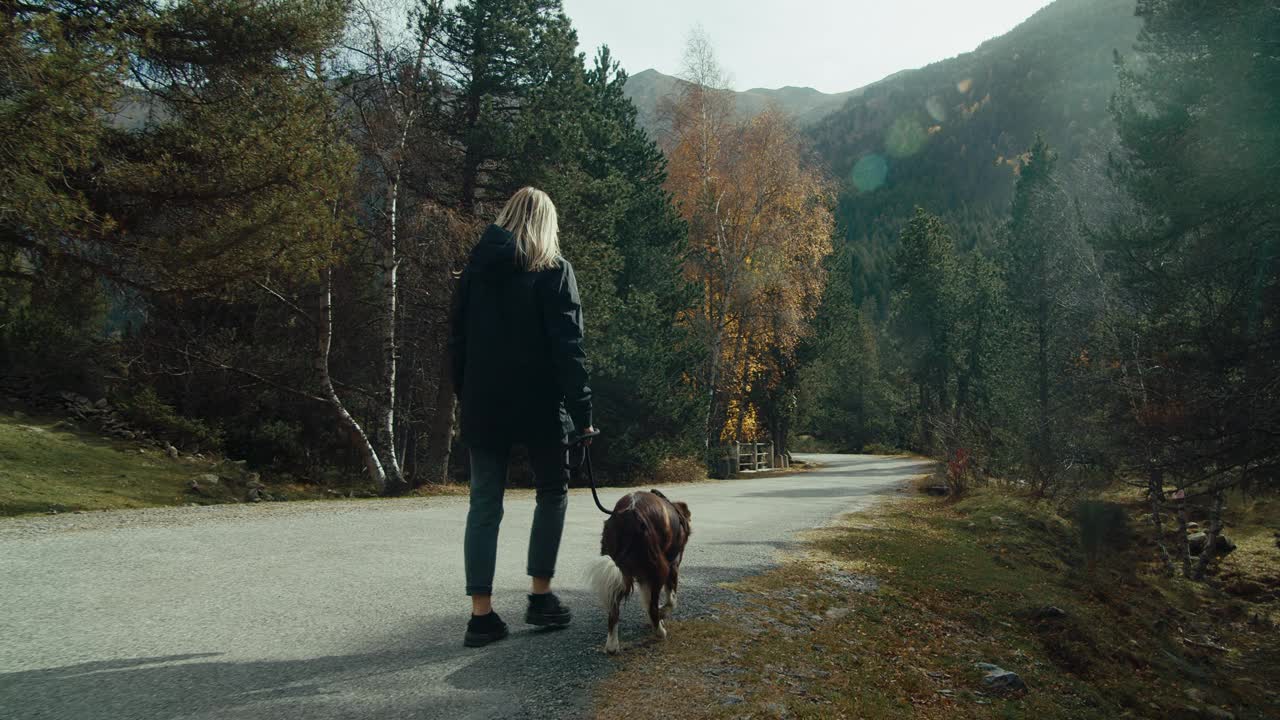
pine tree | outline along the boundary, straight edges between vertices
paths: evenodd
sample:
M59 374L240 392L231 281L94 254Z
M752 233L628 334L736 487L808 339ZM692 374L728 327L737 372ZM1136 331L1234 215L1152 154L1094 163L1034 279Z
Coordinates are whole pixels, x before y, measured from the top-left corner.
M917 415L917 434L921 449L932 450L935 443L934 422L952 413L954 398L951 392L956 370L956 317L958 290L958 269L951 235L941 219L918 207L915 215L903 231L893 269L894 291L892 300L891 323L903 362L918 394Z
M1011 305L1021 333L1021 347L1026 349L1030 403L1032 410L1029 465L1041 493L1048 489L1056 470L1055 430L1053 421L1057 367L1055 360L1061 319L1057 309L1057 294L1062 290L1059 278L1064 260L1062 251L1063 241L1062 205L1065 201L1055 190L1052 177L1056 158L1042 138L1038 138L1021 168L1015 190L1005 250L1005 278L1009 288Z
M447 9L438 29L439 69L452 88L443 100L447 111L448 130L461 149L457 202L464 211L471 212L479 201L501 202L556 155L556 121L571 116L575 103L559 104L565 87L579 85L582 61L576 54L576 36L559 0L467 0Z
M6 6L2 87L6 93L4 151L7 155L3 242L23 247L33 258L61 257L125 285L168 292L217 290L267 267L313 268L331 227L325 220L323 178L341 178L347 157L322 141L326 97L310 70L312 57L333 48L344 24L345 4L339 0L279 2L268 6L243 0L152 4L124 2L117 7L69 0L44 4ZM47 130L31 134L32 120L47 121ZM135 86L125 86L126 72Z
M1144 22L1135 60L1123 59L1113 112L1124 148L1114 167L1115 176L1139 206L1138 216L1117 221L1105 244L1124 307L1117 319L1124 362L1117 368L1124 401L1116 405L1133 466L1147 472L1156 512L1168 481L1190 498L1210 500L1209 548L1220 531L1226 489L1242 484L1271 482L1280 466L1280 397L1275 379L1280 373L1280 193L1273 174L1280 163L1280 62L1274 40L1280 36L1280 15L1271 4L1237 0L1209 4L1185 0L1141 0L1137 12ZM1213 553L1205 552L1194 564L1183 545L1183 573L1201 577Z

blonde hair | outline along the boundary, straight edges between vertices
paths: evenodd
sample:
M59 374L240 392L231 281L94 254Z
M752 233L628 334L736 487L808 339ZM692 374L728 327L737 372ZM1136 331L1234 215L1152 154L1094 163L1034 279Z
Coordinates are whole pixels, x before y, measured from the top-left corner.
M558 238L558 220L556 208L546 193L533 187L523 187L512 196L494 222L513 234L518 254L525 268L534 271L549 269L555 265L560 257Z

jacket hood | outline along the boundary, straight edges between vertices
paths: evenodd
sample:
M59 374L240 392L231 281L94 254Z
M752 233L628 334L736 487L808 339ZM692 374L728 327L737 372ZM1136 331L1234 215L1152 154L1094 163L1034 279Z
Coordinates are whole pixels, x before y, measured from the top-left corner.
M471 253L470 262L472 271L489 272L511 272L517 270L517 252L514 237L509 231L497 225L491 224L484 232Z

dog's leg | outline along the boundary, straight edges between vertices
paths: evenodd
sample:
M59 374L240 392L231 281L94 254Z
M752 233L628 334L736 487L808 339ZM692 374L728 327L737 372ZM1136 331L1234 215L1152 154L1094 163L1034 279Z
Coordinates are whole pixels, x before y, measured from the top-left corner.
M665 582L660 582L658 578L651 578L649 585L653 590L646 593L645 598L647 601L646 605L649 615L651 625L653 628L656 636L660 639L665 640L667 636L665 625L662 614L659 608L659 600L660 588L664 587Z
M608 618L608 633L605 646L606 653L614 654L620 651L619 629L622 598L618 595L609 609Z
M675 561L671 564L668 581L665 587L666 596L664 608L664 617L669 618L676 609L677 605L678 571L680 558L678 556Z
M647 609L650 604L650 599L652 594L649 589L649 585L643 582L637 582L636 587L639 592L641 606Z

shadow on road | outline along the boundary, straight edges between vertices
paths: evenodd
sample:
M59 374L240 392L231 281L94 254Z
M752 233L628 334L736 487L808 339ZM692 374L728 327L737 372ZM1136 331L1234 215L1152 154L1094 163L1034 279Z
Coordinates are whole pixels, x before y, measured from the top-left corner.
M457 618L408 628L390 641L370 639L364 652L308 658L249 661L219 660L223 653L203 653L87 662L54 668L0 674L0 716L8 720L173 720L193 718L230 718L288 720L322 720L359 717L396 718L558 718L584 715L594 681L613 668L613 661L601 651L605 633L604 615L585 592L562 592L576 613L571 627L556 632L527 628L513 610L523 599L509 598L499 606L514 631L508 639L482 649L463 648L460 642L465 618L461 601ZM691 565L684 570L678 620L710 615L717 603L736 604L737 594L719 586L747 575L749 568ZM650 643L650 632L635 601L624 610L622 639L627 649ZM521 698L519 708L509 705L511 697Z
M512 637L484 649L467 649L460 644L465 615L460 614L454 622L410 628L393 644L370 652L310 658L240 662L217 660L218 652L79 663L62 667L0 674L0 716L10 720L92 720L206 718L259 718L318 719L364 717L426 718L557 717L577 714L590 681L599 676L611 662L587 642L584 626L551 633L514 624ZM523 709L498 704L514 686L527 701ZM604 628L591 625L591 636L603 638ZM439 683L470 693L442 692ZM493 693L488 703L483 695Z

